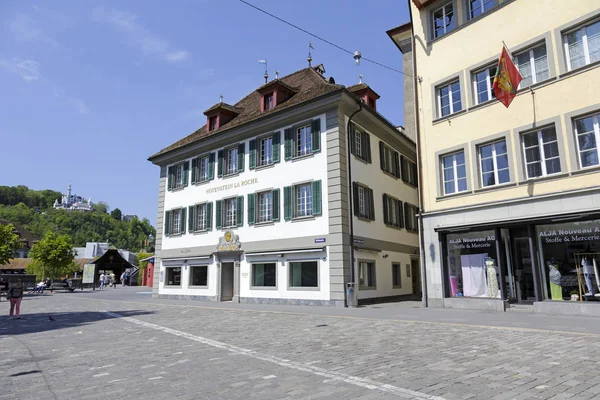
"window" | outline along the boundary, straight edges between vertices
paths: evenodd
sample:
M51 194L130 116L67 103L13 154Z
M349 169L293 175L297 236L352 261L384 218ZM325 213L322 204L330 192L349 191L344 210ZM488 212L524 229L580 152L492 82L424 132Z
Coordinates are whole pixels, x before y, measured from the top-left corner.
M376 287L375 270L375 262L364 262L360 261L359 264L359 289L372 289Z
M406 267L406 276L407 278L411 278L411 265L407 264Z
M261 223L262 222L267 222L272 221L273 217L273 192L271 191L266 192L258 193L258 217L257 222Z
M410 160L404 156L401 156L402 174L402 180L407 183L413 186L418 186L418 178L417 167L416 163Z
M185 232L185 221L186 211L185 207L180 209L170 210L165 213L165 235L176 235L181 234Z
M559 154L559 150L555 128L551 127L539 131L523 134L522 139L522 143L525 160L527 179L549 175L561 172L561 168Z
M355 155L360 158L362 158L363 147L362 146L362 136L360 132L355 132Z
M175 187L182 187L184 182L184 168L183 164L180 164L175 167Z
M509 182L510 178L506 140L502 140L479 147L480 169L482 182L482 186L485 187L497 185Z
M379 142L380 152L380 166L383 171L387 173L392 175L397 178L400 178L400 167L399 154L390 147L381 141Z
M182 188L188 185L189 165L189 160L181 163L173 165L168 167L168 178L167 187L169 191Z
M307 125L296 129L296 149L295 156L303 156L309 154L311 154L312 144L311 125Z
M224 220L224 227L232 227L237 226L237 203L236 198L233 198L224 200L225 217Z
M450 2L437 9L432 12L433 32L433 37L437 38L449 32L456 27L456 21L454 15L453 4L454 3Z
M174 233L181 232L181 213L177 212L176 211L173 215L173 231Z
M515 62L523 79L518 88L523 88L543 81L549 78L549 70L546 47L545 43L518 54L514 58Z
M373 199L373 190L362 185L356 182L353 182L353 195L354 211L354 215L360 218L371 220L375 220L375 215Z
M357 130L355 125L352 123L350 127L351 131L351 137L354 137L351 148L351 152L358 158L370 164L371 160L370 137L368 133Z
M239 148L236 147L226 150L226 163L225 174L234 174L238 172L238 149Z
M294 186L295 196L295 210L294 217L304 217L312 215L312 188L311 184L303 184Z
M401 288L402 286L401 264L397 263L393 263L392 266L392 284L394 288Z
M600 142L600 113L575 120L575 132L577 144L580 166L583 168L599 165L600 154L598 145Z
M208 280L207 282L208 274L208 266L205 265L201 266L194 266L190 267L190 277L189 286L208 286Z
M388 226L399 228L403 227L402 226L402 202L397 199L385 194L383 196L383 201L384 223Z
M270 137L259 140L259 147L258 152L259 150L258 165L261 166L268 165L273 163L273 137Z
M192 184L206 182L212 179L214 174L214 154L211 154L193 159L192 162Z
M201 181L205 181L209 179L209 157L207 156L200 159L199 162L198 169L199 167L199 178Z
M264 110L267 111L272 110L274 107L274 97L273 93L271 93L264 96Z
M209 118L209 127L208 131L210 132L216 129L217 127L217 116L213 116Z
M195 232L209 230L212 228L212 203L207 203L203 204L195 205L189 207L189 232Z
M375 100L373 98L369 97L367 102L369 106L370 107L375 109L376 105Z
M167 267L166 270L166 279L165 286L180 286L181 284L181 267Z
M563 38L568 69L570 71L600 60L600 21L596 21L587 25L583 26L565 34Z
M404 204L405 218L405 225L407 230L413 232L418 232L418 219L417 215L419 211L418 207L406 203Z
M493 8L496 4L496 0L468 0L469 8L469 19L475 18L479 16Z
M466 191L467 189L466 169L464 151L442 157L443 177L444 194L446 195Z
M444 117L446 116L462 110L461 96L460 89L460 81L456 81L443 86L442 86L437 89L438 107L438 117Z
M252 287L276 287L276 263L262 263L258 264L252 264Z
M475 99L476 104L480 104L488 101L493 99L494 95L492 87L494 78L496 74L497 69L497 65L494 65L473 73L473 83Z
M304 261L302 262L289 262L289 287L318 287L318 261Z

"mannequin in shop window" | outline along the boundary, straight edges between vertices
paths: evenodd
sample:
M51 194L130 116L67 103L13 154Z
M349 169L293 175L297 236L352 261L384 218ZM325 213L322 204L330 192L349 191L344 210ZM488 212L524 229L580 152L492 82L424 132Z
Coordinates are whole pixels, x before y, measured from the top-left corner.
M486 262L487 274L488 292L488 296L492 298L499 298L499 289L498 285L497 272L495 264L495 260L491 258L487 258Z
M552 300L557 300L562 301L563 299L561 281L561 273L559 272L558 265L553 257L548 262L550 287L551 297Z
M583 296L594 296L595 291L593 285L592 279L592 275L594 275L594 271L596 268L595 264L595 260L587 256L583 258L581 263L583 268L582 272L584 276L585 280L585 284L588 291Z

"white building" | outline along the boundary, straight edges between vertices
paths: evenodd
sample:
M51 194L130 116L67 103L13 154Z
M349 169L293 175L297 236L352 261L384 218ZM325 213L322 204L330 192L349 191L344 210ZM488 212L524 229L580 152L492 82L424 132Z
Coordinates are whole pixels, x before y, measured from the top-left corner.
M74 210L83 211L89 211L93 210L91 198L87 200L80 196L71 194L71 184L69 184L67 189L67 193L63 195L60 201L55 200L53 207L56 209Z
M356 281L358 301L406 296L420 293L416 207L418 203L416 184L415 143L375 111L378 94L363 83L346 88L323 76L322 69L309 67L263 85L233 106L221 101L206 111L207 124L197 131L148 158L160 167L159 210L157 219L155 296L260 303L306 304L343 306L346 302L346 283ZM351 126L351 172L348 167L347 126Z
M87 242L85 247L78 247L74 249L77 253L76 258L86 258L91 259L102 256L109 248L109 242Z

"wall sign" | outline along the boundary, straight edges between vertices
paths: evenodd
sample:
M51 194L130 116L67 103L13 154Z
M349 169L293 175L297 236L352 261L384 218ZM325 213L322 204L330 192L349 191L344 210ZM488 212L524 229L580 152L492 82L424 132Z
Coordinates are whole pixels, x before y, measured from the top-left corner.
M596 241L600 240L600 227L596 226L595 227L575 229L561 229L540 231L539 236L543 241L545 243L564 243L575 242Z
M219 186L206 189L206 194L219 192L250 185L257 184L258 182L258 178L253 178L251 179L243 180L229 184Z
M326 242L326 238L317 238L313 241L316 243L324 243Z
M495 243L495 235L488 236L484 235L484 236L472 238L466 237L462 237L454 239L450 239L448 243L450 248L453 250L460 249L483 248L491 248L494 241Z

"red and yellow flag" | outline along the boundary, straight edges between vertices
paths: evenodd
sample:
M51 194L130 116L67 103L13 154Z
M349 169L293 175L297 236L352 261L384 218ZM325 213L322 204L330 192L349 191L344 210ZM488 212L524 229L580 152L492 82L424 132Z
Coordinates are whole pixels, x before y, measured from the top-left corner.
M505 47L504 46L499 61L495 78L494 77L493 88L495 97L508 108L515 96L519 85L522 79L518 69L513 62Z

